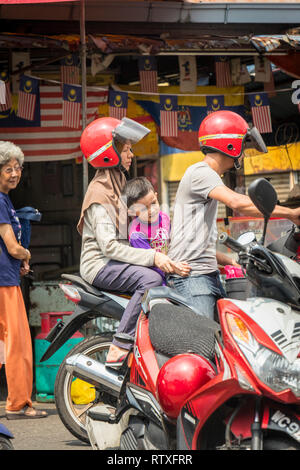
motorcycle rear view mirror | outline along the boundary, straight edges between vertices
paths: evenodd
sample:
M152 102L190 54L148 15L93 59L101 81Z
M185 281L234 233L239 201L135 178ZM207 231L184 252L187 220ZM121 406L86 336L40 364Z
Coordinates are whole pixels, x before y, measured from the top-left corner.
M264 178L258 178L250 184L248 190L248 194L250 198L259 211L263 214L264 218L264 226L263 235L261 241L262 245L264 243L267 225L269 219L277 203L277 194L274 188L270 182Z
M256 241L256 237L254 232L249 231L240 235L237 240L241 245L245 246Z

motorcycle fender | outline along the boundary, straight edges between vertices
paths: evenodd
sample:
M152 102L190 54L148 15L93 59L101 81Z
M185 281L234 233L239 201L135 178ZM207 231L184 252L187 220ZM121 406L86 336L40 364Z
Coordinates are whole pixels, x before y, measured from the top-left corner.
M92 310L90 309L84 309L79 306L76 306L75 310L65 325L63 322L58 322L56 326L51 330L46 339L52 341L40 360L40 362L46 361L77 331L86 323L98 317L106 317L113 318L120 321L124 308L111 299L106 299L100 301L97 307Z
M297 416L289 410L274 403L270 404L265 404L262 411L262 415L261 426L264 430L268 429L273 431L282 432L287 434L298 442L300 442L300 416ZM251 438L252 434L251 430L251 426L254 420L254 403L252 407L248 404L246 407L242 408L234 420L231 427L231 432L236 436L234 437L244 439Z
M2 435L8 438L14 438L13 434L2 424L0 422L0 435Z

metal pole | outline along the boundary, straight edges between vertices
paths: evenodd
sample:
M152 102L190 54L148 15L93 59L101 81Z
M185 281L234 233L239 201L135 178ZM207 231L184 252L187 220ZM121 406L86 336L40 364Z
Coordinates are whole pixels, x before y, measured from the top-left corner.
M80 0L80 27L81 49L81 61L82 83L82 130L84 130L86 126L86 99L87 95L86 90L86 43L85 20L85 0ZM83 197L85 194L87 189L88 183L88 162L84 157L82 163L83 167Z

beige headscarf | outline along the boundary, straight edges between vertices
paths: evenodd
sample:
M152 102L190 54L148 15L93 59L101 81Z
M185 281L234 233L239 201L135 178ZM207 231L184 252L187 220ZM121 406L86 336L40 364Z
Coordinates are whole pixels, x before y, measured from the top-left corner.
M127 238L127 208L120 197L121 192L126 182L126 177L120 169L116 168L109 169L99 169L90 183L84 198L80 218L77 227L78 232L82 235L85 211L94 203L97 203L103 205L109 214L116 227L118 233L121 238Z

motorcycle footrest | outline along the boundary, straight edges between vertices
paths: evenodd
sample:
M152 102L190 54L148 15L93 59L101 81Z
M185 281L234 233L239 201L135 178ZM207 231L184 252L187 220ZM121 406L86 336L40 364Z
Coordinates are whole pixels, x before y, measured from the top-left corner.
M118 333L114 335L114 338L118 341L124 343L128 343L133 344L134 342L134 338L131 336L125 333Z
M87 414L91 420L104 422L108 422L112 424L115 423L116 419L115 414L115 408L109 405L103 404L95 406L87 411Z

